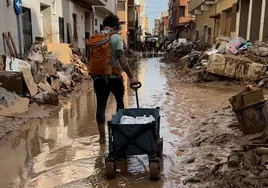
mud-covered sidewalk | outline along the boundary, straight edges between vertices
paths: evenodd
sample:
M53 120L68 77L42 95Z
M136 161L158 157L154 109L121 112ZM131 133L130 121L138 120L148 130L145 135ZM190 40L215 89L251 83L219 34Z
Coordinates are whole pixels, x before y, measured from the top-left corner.
M231 96L240 91L242 87L221 82L204 84L181 83L174 80L174 70L169 68L170 64L160 63L158 59L144 59L138 63L138 77L144 86L139 90L140 102L141 107L161 107L161 135L164 139L164 154L160 180L154 183L148 179L148 161L147 156L136 156L128 158L127 163L119 162L116 179L110 181L105 178L105 168L104 159L107 153L107 147L100 147L98 143L98 133L95 120L95 109L96 103L92 83L85 81L81 90L74 93L63 107L50 114L49 118L31 120L24 124L18 133L3 137L0 143L0 166L2 170L0 176L0 187L23 187L28 188L49 187L108 187L112 188L123 187L139 188L146 187L164 188L193 187L240 187L248 187L242 179L248 176L235 176L227 166L227 158L233 150L238 149L242 140L242 133L235 127L236 121L228 100ZM135 98L134 93L129 87L126 79L126 90L125 101L126 107L135 107ZM112 96L108 101L107 114L107 120L111 118L116 106L115 101ZM261 187L265 184L256 185L261 182L256 180L255 185ZM242 183L234 186L236 182Z

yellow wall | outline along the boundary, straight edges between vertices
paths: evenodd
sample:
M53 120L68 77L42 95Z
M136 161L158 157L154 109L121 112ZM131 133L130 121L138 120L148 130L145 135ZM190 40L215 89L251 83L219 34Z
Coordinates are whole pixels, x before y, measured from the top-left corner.
M218 1L217 6L217 11L218 13L231 7L233 7L231 6L237 2L237 0L220 0L222 1Z
M122 29L120 32L121 37L122 37L126 44L127 44L127 35L128 27L127 29L128 15L128 0L126 0L125 3L125 11L117 11L118 17L119 17Z
M212 5L208 11L203 11L201 15L197 15L196 20L196 29L200 30L199 31L199 39L203 40L204 30L204 26L207 26L212 28L212 36L214 36L214 20L209 17L210 16L215 14L215 5Z
M127 33L128 29L127 24L121 24L122 30L120 31L120 35L123 39L126 44L127 44L128 40L127 42L128 37L127 39Z
M125 11L117 11L118 16L120 20L120 22L127 22L128 20L128 1L126 0L125 3Z
M199 39L203 39L204 31L204 26L212 27L211 36L211 44L213 43L213 39L215 40L214 32L215 30L215 26L214 19L209 17L217 14L221 14L221 12L227 9L232 7L236 2L238 0L220 0L222 1L218 1L218 3L214 5L211 5L209 10L207 11L202 11L202 14L196 16L196 29L200 30L199 31ZM229 28L230 26L229 21L231 20L227 19L226 22L226 24ZM225 30L225 29L221 28L223 24L219 24L220 30ZM222 23L222 20L221 21Z
M149 20L148 22L148 18L149 17L145 16L145 32L149 33L149 22L148 24Z

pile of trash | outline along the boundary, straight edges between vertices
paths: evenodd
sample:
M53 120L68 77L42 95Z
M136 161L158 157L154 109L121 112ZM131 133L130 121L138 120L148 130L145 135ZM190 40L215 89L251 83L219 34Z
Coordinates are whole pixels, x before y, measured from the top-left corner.
M124 56L125 56L127 60L137 60L139 57L139 55L135 54L136 53L132 50L128 48L125 48L124 51Z
M267 187L268 185L268 136L268 114L267 101L264 99L263 90L249 85L242 91L229 99L238 122L229 127L235 129L239 128L243 132L245 136L236 143L240 143L238 148L233 149L227 159L227 162L221 163L215 168L214 175L218 180L216 187Z
M88 72L86 64L86 60L79 49L70 48L69 44L61 43L50 43L45 46L42 41L38 41L36 40L24 58L21 59L8 56L4 56L0 59L1 65L0 79L1 87L22 97L26 97L30 99L30 101L40 104L59 105L59 95L67 96L67 93L72 91L75 86L81 82L84 78L88 78Z
M177 39L179 40L174 40L172 43L167 46L167 49L164 55L164 59L162 60L172 61L176 61L185 56L191 53L196 53L194 52L201 54L201 52L206 51L209 47L209 45L202 43L199 41L195 42L193 41L187 42L186 39Z
M183 63L183 69L188 70L185 72L197 72L200 76L200 71L203 71L202 75L207 76L216 80L224 78L232 80L243 81L254 83L260 87L268 88L268 73L267 69L268 57L268 42L256 42L252 43L240 37L234 38L219 36L216 43L212 48L207 45L197 42L175 41L168 45L167 51L165 55L165 59L172 62ZM197 79L208 80L205 78L201 78L199 75Z

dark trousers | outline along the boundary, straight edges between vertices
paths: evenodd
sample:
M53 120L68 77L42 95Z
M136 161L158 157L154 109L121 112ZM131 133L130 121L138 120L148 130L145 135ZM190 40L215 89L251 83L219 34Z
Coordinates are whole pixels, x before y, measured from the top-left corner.
M104 124L105 122L105 115L107 102L110 94L111 93L113 94L116 100L117 106L117 111L124 108L124 100L123 102L124 96L124 88L123 79L121 78L107 78L109 79L103 78L98 78L94 80L94 89L96 94L97 102L97 111L96 115L97 123L100 124Z

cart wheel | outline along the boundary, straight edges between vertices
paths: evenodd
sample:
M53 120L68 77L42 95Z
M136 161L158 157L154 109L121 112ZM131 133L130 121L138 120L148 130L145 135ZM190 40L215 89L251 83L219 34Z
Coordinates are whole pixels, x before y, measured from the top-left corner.
M111 160L108 161L107 159L106 166L106 175L109 180L114 179L116 175L116 162Z
M154 181L156 181L160 179L160 160L153 160L155 161L150 161L149 167L150 171L150 179Z
M163 154L163 138L160 138L157 142L156 157L161 159Z

